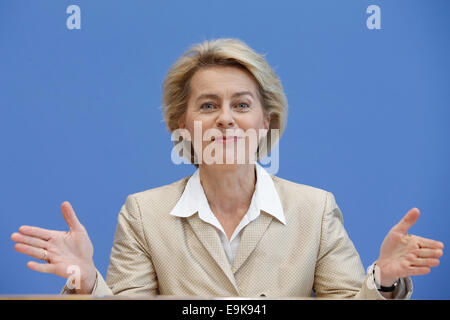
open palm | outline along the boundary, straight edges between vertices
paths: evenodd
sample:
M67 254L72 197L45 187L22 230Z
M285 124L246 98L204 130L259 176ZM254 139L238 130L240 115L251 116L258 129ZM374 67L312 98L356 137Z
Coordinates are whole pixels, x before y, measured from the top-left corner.
M38 259L46 261L46 263L40 263L32 261L28 262L27 266L31 269L39 272L52 273L67 278L71 275L70 271L75 267L80 271L80 288L76 288L78 293L90 293L95 283L96 271L93 261L93 247L86 230L79 221L70 203L66 201L62 204L61 209L65 220L69 228L69 232L44 229L32 226L21 226L18 233L14 233L10 236L13 241L17 242L14 247L16 251L23 253Z
M420 213L417 208L413 208L403 217L401 221L390 230L383 242L380 249L380 254L376 264L380 269L380 275L381 285L389 286L399 278L426 274L430 272L430 268L439 265L439 259L443 254L443 250L444 246L441 242L408 234L408 230L415 224L419 217Z

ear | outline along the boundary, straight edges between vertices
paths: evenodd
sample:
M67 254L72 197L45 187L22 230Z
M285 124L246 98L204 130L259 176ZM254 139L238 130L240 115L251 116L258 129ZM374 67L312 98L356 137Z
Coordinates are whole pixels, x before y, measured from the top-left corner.
M184 116L182 116L178 119L177 124L178 122L178 126L180 129L184 129L185 127L185 125Z
M264 121L264 128L268 130L269 130L270 126L270 121L271 119L270 115L266 115Z
M268 133L270 126L270 116L264 113L263 125L263 129L267 130L264 132L259 131L260 137L259 143L260 142L268 135Z

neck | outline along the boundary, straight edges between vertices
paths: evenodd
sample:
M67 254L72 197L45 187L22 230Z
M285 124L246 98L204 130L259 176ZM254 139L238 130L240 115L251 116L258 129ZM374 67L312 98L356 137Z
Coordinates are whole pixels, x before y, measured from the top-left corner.
M243 212L247 212L251 202L256 182L255 164L241 164L237 165L200 165L199 169L200 179L201 183L210 206L214 213L222 215L238 215Z

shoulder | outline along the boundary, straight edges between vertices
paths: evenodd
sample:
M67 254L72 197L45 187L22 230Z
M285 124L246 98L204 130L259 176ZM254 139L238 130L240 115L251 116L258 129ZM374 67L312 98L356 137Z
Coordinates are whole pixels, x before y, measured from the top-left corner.
M332 209L336 205L335 202L334 195L330 192L324 189L292 181L272 175L271 176L273 181L279 195L281 201L284 207L300 207L314 211L318 213L323 213Z
M304 200L307 199L314 200L318 200L322 199L327 195L328 191L320 188L304 184L299 183L282 178L272 175L271 176L273 181L276 188L280 195L280 197L283 196L291 198L295 198L300 197Z
M176 204L181 197L186 186L187 182L191 176L187 176L169 184L149 189L131 194L129 194L126 201L131 202L132 198L137 205L140 212L148 212L149 210L162 213L168 214Z
M187 183L187 182L191 176L190 175L169 184L145 190L131 194L131 196L133 196L137 198L145 198L158 196L173 195L173 196L178 193L182 193Z

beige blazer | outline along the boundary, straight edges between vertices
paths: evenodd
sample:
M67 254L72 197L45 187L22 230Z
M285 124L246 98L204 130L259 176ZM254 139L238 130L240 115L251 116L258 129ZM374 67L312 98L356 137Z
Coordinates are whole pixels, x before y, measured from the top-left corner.
M384 299L373 285L373 273L366 275L359 256L343 225L342 215L332 193L313 187L296 183L271 175L281 200L286 220L286 226L262 210L259 217L244 228L239 247L232 265L228 261L217 232L213 226L203 221L195 214L187 218L176 217L169 214L181 196L188 180L189 176L168 185L129 195L118 216L118 222L106 277L106 282L97 269L97 281L93 296L120 295L159 295L221 297L231 296L280 298L285 297L310 297L313 291L316 297L344 298ZM410 296L411 283L402 279L402 284L396 290L395 295L399 297ZM62 293L70 293L67 289Z

